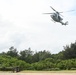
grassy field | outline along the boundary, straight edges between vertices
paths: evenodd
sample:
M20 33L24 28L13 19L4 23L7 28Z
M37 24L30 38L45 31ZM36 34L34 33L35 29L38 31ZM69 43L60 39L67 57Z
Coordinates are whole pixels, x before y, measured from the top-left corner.
M23 73L43 73L47 72L48 73L76 73L76 70L67 70L55 71L33 71L27 70L25 71L20 71Z
M0 74L1 75L76 75L76 70L72 70L70 71L67 70L63 71L23 71L16 73L9 72L5 72L1 71Z
M59 72L61 73L55 73L57 72L53 73L49 72L50 73L44 72L46 73L41 72L43 73L39 72L41 73L36 72L38 73L0 73L0 75L76 75L76 73L63 73Z
M45 72L50 73L76 73L76 70L67 70L55 71L35 71L29 70L26 70L18 72L21 73L47 73ZM0 71L0 73L12 73L12 71Z

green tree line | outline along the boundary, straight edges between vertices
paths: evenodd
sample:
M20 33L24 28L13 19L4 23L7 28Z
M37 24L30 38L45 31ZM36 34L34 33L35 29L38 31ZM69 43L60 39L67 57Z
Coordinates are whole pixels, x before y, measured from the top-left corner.
M66 69L71 70L71 69L74 70L76 69L76 42L74 43L69 44L71 45L66 45L62 51L56 54L52 54L51 52L46 50L35 52L30 49L32 48L24 49L26 50L21 50L19 53L18 50L12 46L12 48L11 46L7 52L4 52L0 53L0 70L12 70L12 67L16 67L16 66L20 67L21 70L68 70Z

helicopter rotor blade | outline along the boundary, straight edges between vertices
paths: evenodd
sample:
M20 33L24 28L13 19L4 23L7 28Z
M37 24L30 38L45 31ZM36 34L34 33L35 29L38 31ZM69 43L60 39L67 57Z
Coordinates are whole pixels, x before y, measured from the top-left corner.
M76 10L70 10L68 11L64 11L67 12L71 12Z
M60 12L58 13L62 13L64 12Z
M63 17L64 16L60 14L61 13L63 13L75 11L76 10L71 10L67 11L61 12L58 13Z
M42 13L45 14L54 14L52 13Z
M57 11L53 8L54 7L49 6L56 12L59 12Z
M71 12L76 10L68 10L70 11L59 12L60 13Z

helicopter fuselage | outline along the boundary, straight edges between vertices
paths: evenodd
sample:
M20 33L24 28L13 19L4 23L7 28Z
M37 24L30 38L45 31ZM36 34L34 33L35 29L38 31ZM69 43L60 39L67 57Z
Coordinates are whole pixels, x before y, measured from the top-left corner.
M61 22L63 20L59 14L58 13L54 13L50 15L52 19L56 22Z

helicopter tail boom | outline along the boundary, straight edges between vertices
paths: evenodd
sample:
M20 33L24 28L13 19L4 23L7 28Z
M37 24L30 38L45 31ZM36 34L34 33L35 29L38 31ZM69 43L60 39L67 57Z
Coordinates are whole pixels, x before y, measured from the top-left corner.
M68 21L67 22L66 20L65 25L68 25Z
M66 23L60 22L62 25L68 25L68 21L64 22Z

